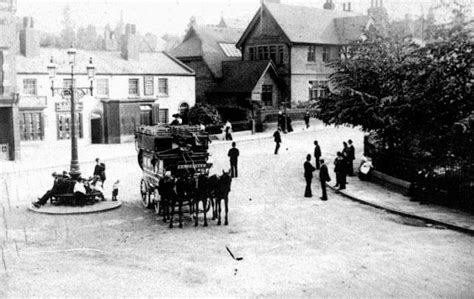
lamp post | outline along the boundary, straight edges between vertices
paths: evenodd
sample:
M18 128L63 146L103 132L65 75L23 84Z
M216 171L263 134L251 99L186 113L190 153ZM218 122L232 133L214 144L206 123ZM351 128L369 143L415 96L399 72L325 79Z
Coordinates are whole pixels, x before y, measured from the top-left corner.
M78 151L76 131L76 114L75 99L79 100L81 98L89 92L92 97L93 93L93 82L95 74L95 67L92 62L92 58L90 58L89 63L86 67L88 77L90 81L90 87L74 87L74 69L77 51L71 46L71 47L67 52L71 69L70 74L71 82L70 86L58 87L54 87L54 79L56 75L56 65L53 61L53 56L50 61L47 68L51 82L51 87L52 95L54 97L55 91L59 91L63 99L70 99L71 124L70 127L71 149L71 153L70 174L71 178L76 179L80 176L81 172L80 171L78 159Z

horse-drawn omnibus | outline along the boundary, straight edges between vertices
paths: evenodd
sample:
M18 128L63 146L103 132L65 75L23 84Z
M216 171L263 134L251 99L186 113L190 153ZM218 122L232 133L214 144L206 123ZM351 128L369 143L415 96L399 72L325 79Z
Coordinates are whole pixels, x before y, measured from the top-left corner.
M156 213L160 213L162 204L158 188L160 181L165 175L169 171L174 178L179 178L183 177L196 179L201 174L208 174L212 164L208 162L209 155L208 151L209 135L198 126L186 125L173 126L161 125L154 126L140 126L136 131L136 147L138 154L138 163L142 170L143 174L140 185L141 200L145 208L154 208Z

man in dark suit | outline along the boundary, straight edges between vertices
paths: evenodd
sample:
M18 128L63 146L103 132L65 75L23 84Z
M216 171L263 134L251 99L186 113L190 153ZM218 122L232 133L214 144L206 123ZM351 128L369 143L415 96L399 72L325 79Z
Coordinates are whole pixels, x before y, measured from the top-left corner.
M274 143L275 141L276 145L274 153L275 155L278 154L278 151L280 147L280 143L282 142L281 137L281 133L280 135L281 128L279 128L274 132L273 136L274 138Z
M320 169L319 175L321 186L322 191L322 195L321 200L325 201L327 200L326 183L327 182L331 181L331 179L329 175L327 166L324 162L324 159L320 159L321 166Z
M314 143L315 146L314 151L314 155L316 162L316 169L319 170L320 168L320 163L321 151L320 147L318 143L319 142L315 140Z
M311 155L309 153L306 158L306 162L304 164L304 175L306 182L306 187L304 196L307 197L312 197L311 184L312 179L313 177L313 173L315 169L310 162L311 159Z
M228 155L230 159L231 175L232 178L236 178L238 176L237 165L238 161L239 151L236 147L236 143L234 142L232 142L232 148L228 151Z
M348 141L349 146L348 147L348 175L350 176L354 176L353 166L353 162L355 159L355 151L352 140L350 138Z

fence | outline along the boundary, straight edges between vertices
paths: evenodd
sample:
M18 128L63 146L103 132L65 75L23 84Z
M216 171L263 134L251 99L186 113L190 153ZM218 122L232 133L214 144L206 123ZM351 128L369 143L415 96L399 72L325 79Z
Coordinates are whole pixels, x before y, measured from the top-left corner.
M467 211L474 212L474 167L463 167L460 165L439 165L435 167L429 167L420 161L404 157L401 157L396 154L372 150L365 151L372 159L375 169L386 174L413 183L409 194L416 199L425 202L460 208Z

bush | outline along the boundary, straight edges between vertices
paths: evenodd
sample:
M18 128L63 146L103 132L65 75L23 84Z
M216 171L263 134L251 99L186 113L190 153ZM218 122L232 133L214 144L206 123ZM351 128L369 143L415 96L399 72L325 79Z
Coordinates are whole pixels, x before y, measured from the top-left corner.
M205 125L210 125L221 124L222 120L221 116L216 108L212 106L205 104L200 103L192 107L189 112L188 116L190 124L197 124L201 123Z

